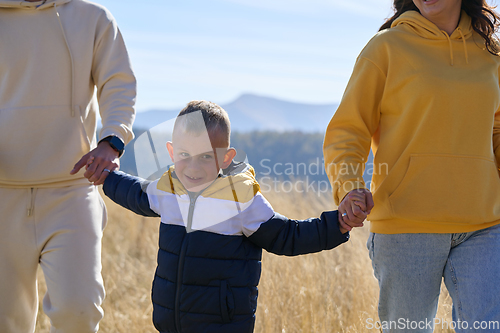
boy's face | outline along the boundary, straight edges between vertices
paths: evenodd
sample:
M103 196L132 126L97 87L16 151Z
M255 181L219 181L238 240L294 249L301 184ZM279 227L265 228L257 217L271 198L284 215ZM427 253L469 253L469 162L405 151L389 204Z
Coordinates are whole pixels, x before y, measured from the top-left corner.
M204 189L212 183L217 177L221 168L224 169L229 165L236 154L235 150L231 148L219 148L213 149L207 133L195 134L183 131L183 129L174 130L172 142L167 142L167 148L171 158L174 163L176 174L180 181L187 190L193 192L198 192Z

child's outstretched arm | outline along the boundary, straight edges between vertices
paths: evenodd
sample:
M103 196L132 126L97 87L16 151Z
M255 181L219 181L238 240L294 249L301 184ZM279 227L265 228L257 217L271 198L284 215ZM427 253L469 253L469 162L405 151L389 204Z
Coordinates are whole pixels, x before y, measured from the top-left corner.
M150 182L139 177L132 176L120 171L113 171L107 177L103 185L103 190L106 196L116 203L142 216L156 217L160 216L150 208L148 196L145 190Z
M291 220L286 217L276 213L272 218L262 224L248 239L258 246L259 246L274 254L292 256L316 252L331 249L349 240L349 233L344 234L339 230L338 211L329 211L322 213L320 218L313 218L305 220Z

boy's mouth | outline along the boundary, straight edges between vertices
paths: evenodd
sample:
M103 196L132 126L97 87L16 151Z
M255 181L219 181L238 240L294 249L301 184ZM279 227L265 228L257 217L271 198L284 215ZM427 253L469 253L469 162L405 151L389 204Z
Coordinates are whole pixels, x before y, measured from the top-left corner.
M186 178L187 178L192 181L197 181L203 178L199 177L193 177L186 175L185 174Z

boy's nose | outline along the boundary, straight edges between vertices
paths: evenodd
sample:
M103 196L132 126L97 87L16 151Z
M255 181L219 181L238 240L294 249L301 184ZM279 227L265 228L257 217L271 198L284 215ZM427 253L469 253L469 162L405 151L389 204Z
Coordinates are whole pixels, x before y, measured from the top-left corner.
M192 169L199 169L200 167L200 163L197 158L189 158L187 162L188 167Z

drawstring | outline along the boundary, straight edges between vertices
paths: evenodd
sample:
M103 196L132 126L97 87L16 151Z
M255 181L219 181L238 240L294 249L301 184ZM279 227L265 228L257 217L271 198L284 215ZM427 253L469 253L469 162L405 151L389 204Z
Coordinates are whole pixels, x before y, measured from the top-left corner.
M28 195L29 199L27 205L27 216L29 217L33 215L34 209L34 201L36 192L34 188L30 188L28 191Z
M59 13L57 10L56 2L53 7L56 13L58 20L62 33L70 58L71 66L71 100L70 104L71 110L71 116L74 117L75 115L75 106L73 105L74 101L74 66L73 57L64 30L60 17Z
M451 66L455 65L454 64L454 61L452 45L451 40L449 36L446 32L443 31L444 34L447 38L449 44L450 56L451 62Z
M460 27L456 30L458 30L461 36L463 43L464 51L466 59L466 63L468 64L468 53L467 49L466 42L465 38Z
M467 49L465 37L460 27L458 27L457 30L460 34L463 44L464 52L466 60L466 64L469 64L468 59L468 51ZM448 41L450 52L451 66L455 65L454 64L454 58L453 53L452 42L450 36L444 31L442 31L443 33L446 37Z

